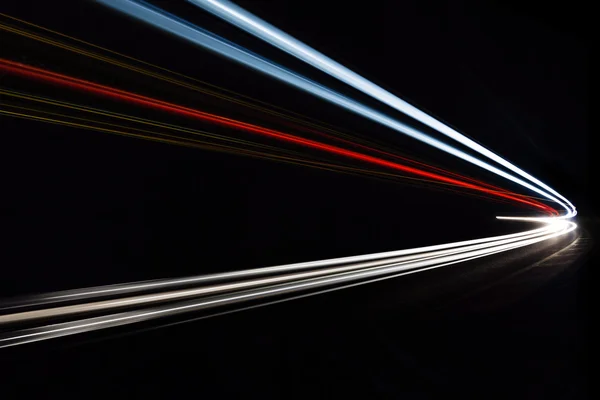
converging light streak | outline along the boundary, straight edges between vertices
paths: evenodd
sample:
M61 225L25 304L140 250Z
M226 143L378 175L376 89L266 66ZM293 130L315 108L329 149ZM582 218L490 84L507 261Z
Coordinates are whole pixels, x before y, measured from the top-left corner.
M152 70L128 63L119 60L86 50L17 28L0 23L0 29L30 39L100 61L104 62L178 86L214 97L288 120L299 124L309 126L324 131L330 131L342 136L345 136L334 129L319 125L320 122L306 116L295 113L275 105L262 102L236 92L236 97L226 95L220 92L232 92L226 89L163 68L140 60L129 57L78 39L73 37L64 35L58 32L0 13L0 15L30 26L79 42L118 56L152 68ZM202 86L218 87L219 91L207 89ZM168 73L168 75L155 72L154 68ZM169 75L179 76L187 80L177 79ZM201 86L188 82L188 80L202 84ZM253 102L241 100L237 97L243 97ZM259 103L270 107L269 108L259 105ZM338 137L333 137L338 141Z
M260 135L333 154L387 168L435 180L460 186L464 188L482 192L536 208L550 214L558 214L554 209L539 202L522 198L515 194L508 194L451 178L357 152L284 133L274 130L208 113L118 89L34 67L4 59L0 59L0 70L10 73L79 90L113 99L184 116Z
M215 97L287 119L305 125L314 127L323 131L332 131L341 136L345 135L325 127L278 112L210 90L149 70L79 48L11 26L0 23L0 29L34 40L104 62L182 87L210 95ZM472 183L508 193L507 191L487 183L444 170L384 151L362 145L353 141L343 139L337 136L328 135L313 129L307 129L309 132L362 149L416 165ZM25 21L0 13L0 15L30 26L70 39L137 62L177 75L177 73L112 51L95 45ZM182 76L190 80L195 81L192 77Z
M165 291L192 285L207 284L281 274L295 273L308 270L318 270L347 265L365 265L369 263L376 265L390 264L394 259L398 262L399 258L410 257L409 259L422 258L489 247L504 243L517 242L530 238L539 237L562 229L561 224L555 224L551 221L542 221L546 226L532 230L511 234L443 244L409 249L315 261L260 268L182 278L97 287L50 293L37 297L25 302L21 301L18 307L53 304L68 301L98 299L108 296L119 295L129 295L137 293L158 290ZM17 308L15 304L0 304L0 310Z
M161 80L182 87L207 94L215 97L287 119L325 131L333 131L325 127L278 112L271 110L267 108L203 88L171 77L129 64L125 63L113 58L107 57L29 32L24 30L0 23L0 29L50 45L101 61L105 62ZM500 191L507 191L486 183L470 178L446 171L393 154L381 151L333 136L326 135L321 131L310 130L311 132L364 149L389 156L434 170L451 175L462 180L466 180L476 184ZM16 18L5 14L0 13L0 15L30 26L73 40L130 60L194 81L198 81L193 78L179 74L163 68L95 45L81 40ZM200 82L204 85L215 86L204 82ZM255 102L261 102L255 99L251 99ZM280 107L269 105L278 109Z
M0 339L0 348L202 310L301 292L305 296L343 288L447 266L535 244L573 231L578 226L567 219L576 215L575 207L564 197L509 162L409 104L228 1L218 0L188 0L314 66L431 127L532 182L521 179L341 94L297 74L150 5L138 0L96 0L101 3L294 86L462 159L521 185L561 205L568 213L558 217L496 217L500 219L529 221L545 224L540 228L512 234L396 251L182 278L114 285L51 293L7 304L0 304L0 326L6 333ZM452 178L355 151L232 119L8 60L0 59L0 71L96 95L251 133L386 168L481 192L533 207L551 215L559 215L553 208L524 196ZM164 139L169 136L136 128L142 134L133 134L108 128L120 125L43 111L47 114L107 126L106 128L1 110L3 114L146 138L148 134L166 136L158 140L165 142L184 142L182 138ZM188 129L119 115L127 120L194 133ZM119 114L84 108L80 110L116 118ZM35 329L23 329L21 323L39 323ZM48 102L61 107L78 107L64 102ZM23 106L9 106L20 110L37 111ZM124 306L133 310L123 312ZM453 174L439 169L440 173ZM59 323L47 324L57 319ZM375 150L362 146L367 151ZM391 157L395 155L379 152Z
M406 114L445 135L507 168L543 188L561 199L571 207L566 209L568 214L574 216L576 212L575 207L564 197L550 187L513 164L448 126L370 81L289 35L231 2L227 0L186 0L259 38L357 89Z
M475 250L487 249L491 252L505 244L523 242L529 239L541 237L565 229L564 225L558 223L552 225L540 233L532 234L517 238L494 241L489 243L468 246L457 249L441 250L409 256L387 258L382 261L365 262L340 266L332 268L323 268L312 271L272 277L190 289L181 290L110 300L58 307L32 311L28 311L6 315L0 315L0 324L26 321L52 317L61 317L84 312L94 312L128 306L137 306L160 302L178 300L210 294L214 294L236 290L246 289L327 275L331 275L358 270L371 270L378 267L394 265L405 265L406 269L412 269L415 262L420 262L419 266L427 266L438 263L440 259L447 260L443 257L464 253L470 257Z
M236 144L239 147L215 143L208 140L155 132L123 125L97 121L91 119L71 116L8 104L4 104L4 108L36 112L34 114L10 111L0 108L0 115L26 119L77 128L86 129L153 141L168 144L240 155L299 165L314 168L351 174L360 174L378 177L420 181L441 185L456 186L456 185L420 178L412 178L401 174L384 172L368 169L351 167L340 164L315 161L298 152L283 148L261 144L249 141L168 124L160 123L144 119L43 98L0 89L0 95L12 96L53 105L125 120L210 139ZM247 149L255 146L259 151ZM498 188L493 188L499 191L508 192ZM441 172L454 175L442 170ZM35 114L44 113L44 116Z
M424 255L407 262L399 262L391 260L379 266L360 267L356 270L351 266L322 271L230 284L238 286L233 292L215 296L144 309L91 318L80 318L74 321L12 332L0 339L0 348L123 325L194 311L202 310L254 300L336 285L343 287L355 286L357 281L373 281L392 278L416 272L438 268L526 246L572 232L576 228L576 224L563 220L555 220L546 224L545 232L510 241L492 242L488 245L465 248L460 251L451 253L441 252L438 257ZM0 323L12 323L26 320L65 316L75 312L84 314L104 309L108 310L141 302L166 301L219 291L218 287L214 287L177 291L113 300L107 302L84 304L76 306L52 308L31 312L9 314L1 317ZM259 286L254 289L246 290L253 286ZM312 277L320 274L325 275L320 277Z
M546 191L445 143L438 140L418 130L375 110L263 58L200 28L168 13L140 1L128 0L96 0L101 3L112 8L202 47L301 89L344 108L448 153L480 167L531 190L561 205L567 212L567 216L574 216L577 212L570 202L565 203Z

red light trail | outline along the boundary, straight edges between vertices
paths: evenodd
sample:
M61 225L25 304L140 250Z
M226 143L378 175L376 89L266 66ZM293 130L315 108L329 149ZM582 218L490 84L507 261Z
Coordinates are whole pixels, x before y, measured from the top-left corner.
M8 73L97 95L191 118L231 128L253 133L294 144L323 151L329 153L418 176L454 185L510 200L539 209L551 215L558 215L557 211L551 207L537 201L527 199L515 193L505 191L501 192L478 185L451 178L369 155L285 133L278 131L212 114L145 96L80 79L0 58L0 70ZM370 150L382 153L376 150L370 149ZM448 174L457 175L449 172Z

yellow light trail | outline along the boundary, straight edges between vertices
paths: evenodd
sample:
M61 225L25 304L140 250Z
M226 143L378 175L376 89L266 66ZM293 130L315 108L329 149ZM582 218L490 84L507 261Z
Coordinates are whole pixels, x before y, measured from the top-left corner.
M431 184L435 187L441 185L447 188L440 187L439 189L458 193L462 193L449 187L459 187L455 185L419 178L408 177L404 175L370 170L323 162L309 160L301 158L272 154L203 141L135 128L77 117L17 106L0 103L1 105L28 111L34 111L50 115L64 117L86 122L82 123L23 113L13 112L0 108L0 114L9 116L76 128L91 130L167 144L239 155L303 166L334 172L340 172L348 174L361 176L365 175L388 180L407 180L422 183ZM259 145L259 147L280 151L283 149L264 145ZM133 133L122 129L132 129L141 133ZM109 127L95 126L90 123L105 125ZM477 197L488 197L474 194ZM290 151L290 153L302 154ZM204 133L203 131L195 131Z

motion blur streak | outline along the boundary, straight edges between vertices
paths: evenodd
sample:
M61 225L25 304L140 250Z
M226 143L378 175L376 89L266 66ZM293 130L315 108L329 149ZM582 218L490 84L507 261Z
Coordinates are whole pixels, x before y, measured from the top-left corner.
M310 126L317 129L325 131L330 131L340 134L334 130L307 120L315 120L309 117L283 109L275 105L262 102L256 99L245 96L239 93L234 93L239 97L243 97L253 101L244 101L232 96L225 95L220 92L231 92L226 89L165 69L155 65L146 63L140 60L136 59L99 47L87 42L83 42L73 37L67 36L70 40L77 41L102 50L150 67L167 72L171 75L180 76L188 80L219 89L219 92L212 90L207 89L164 74L157 73L145 68L141 68L134 65L123 62L72 46L38 35L0 23L0 29L34 40L104 62L172 84L246 107L254 109L304 125ZM56 31L52 31L47 29L7 15L0 13L0 15L34 27L48 31L56 35L65 36ZM258 105L259 103L268 106L269 108ZM277 109L281 111L275 111L270 108ZM286 115L292 114L296 116Z
M560 205L566 210L569 217L576 215L576 211L570 202L565 203L546 191L481 160L375 110L263 58L219 37L155 7L140 1L126 0L95 0L100 3L154 26L179 37L271 76L381 124L448 153L480 167L531 190Z
M507 194L418 169L353 151L284 133L274 130L208 113L125 91L79 79L0 58L0 71L80 90L102 96L188 117L252 133L291 143L383 167L455 185L510 200L536 208L550 214L557 214L556 210L539 202L525 199L515 194Z
M356 265L360 263L367 263L388 264L393 261L400 262L402 257L412 260L416 258L425 258L493 246L504 243L510 243L544 235L553 230L560 229L559 225L553 224L538 229L512 234L444 244L410 249L308 262L215 274L184 278L97 287L45 294L41 296L15 302L11 304L0 304L0 310L3 310L59 303L67 301L97 299L108 296L130 294L149 291L158 289L163 290L185 287L194 284L203 284L241 279L315 269L321 269L347 265Z
M328 131L343 137L347 135L333 129L308 121L310 117L304 116L296 117L286 114L291 112L270 104L262 103L271 107L269 108L255 104L263 102L252 98L253 103L245 101L177 79L123 62L72 46L20 29L0 23L0 29L34 40L69 51L104 62L188 89L205 94L285 119L296 123L314 128L308 130L312 133L361 149L369 151L401 161L409 163L479 185L499 191L508 192L493 185L464 176L437 168L385 151L380 150L370 147L332 135L328 135L322 132ZM176 76L180 74L112 51L48 29L1 13L0 15L30 26L76 41L131 60L156 69L162 70ZM193 78L186 76L181 76L192 81L198 81ZM270 108L277 108L287 113L275 111ZM221 87L217 87L222 91L228 91ZM204 85L215 86L199 81ZM237 96L247 97L236 92Z
M325 134L315 130L310 130L310 132L354 147L408 163L427 169L438 172L443 175L452 176L461 180L470 182L480 186L486 187L496 191L515 195L515 194L501 188L471 178L438 168L400 156L396 154L383 151L334 136ZM197 134L197 131L193 132L187 128L177 127L167 124L160 124L153 121L145 121L139 118L127 117L102 110L97 110L90 108L26 94L10 91L0 89L0 94L58 106L86 112L96 113L102 115L110 116L153 125L168 129L185 130L189 133ZM279 113L273 113L276 115L305 124L307 122ZM219 140L234 141L234 139L219 136ZM142 73L153 76L149 71L138 69ZM308 124L325 130L329 129L317 125L308 123ZM241 102L240 104L249 107L254 107L248 103ZM262 111L269 112L269 109L258 107ZM192 89L201 91L199 87L191 86ZM228 101L237 101L232 98L227 98ZM159 79L167 80L169 78L164 77ZM520 196L530 198L533 196ZM217 96L217 94L209 93L209 94ZM201 133L207 137L207 133ZM213 134L212 137L218 136Z
M466 248L453 254L442 252L434 256L426 253L407 262L398 262L398 260L389 260L381 265L374 266L351 266L280 277L230 284L231 293L151 308L125 312L98 317L80 319L68 322L15 331L7 334L0 341L0 347L5 347L128 324L195 311L210 309L215 307L235 304L246 301L255 300L340 284L339 288L346 287L362 280L387 279L414 272L441 267L526 246L571 232L577 225L569 221L556 219L551 221L545 221L546 226L542 233L535 234L512 240L494 241L486 245ZM107 309L150 301L165 301L219 291L214 288L197 289L195 294L190 291L178 291L114 300ZM71 311L60 308L35 311L34 314L20 313L4 315L0 321L5 324L31 319L46 318L56 316L64 316L64 311ZM78 314L99 310L99 304L83 305L76 308ZM324 275L315 279L314 275Z
M409 178L404 176L348 167L341 165L312 161L305 158L292 157L247 149L248 145L263 148L270 149L270 146L258 145L254 143L248 143L243 147L236 147L188 138L184 139L180 137L157 132L152 132L129 127L103 123L95 121L97 124L117 126L123 129L112 129L101 126L77 123L69 121L43 117L34 115L12 112L0 109L0 115L26 119L77 128L86 129L128 137L153 141L165 144L181 146L192 148L233 154L275 161L285 163L338 172L376 176L387 178L409 179L426 182L440 183L418 178ZM230 139L230 141L240 143L244 142ZM195 129L193 133L204 133ZM272 148L274 150L281 151L281 148ZM80 119L82 118L68 117L72 119Z
M193 138L150 131L128 126L61 114L3 103L4 107L20 110L32 111L53 117L60 117L60 119L25 113L14 112L0 109L0 114L4 115L71 127L75 127L140 139L193 148L222 152L292 164L313 168L357 175L368 175L386 179L398 179L430 183L448 186L440 190L452 191L447 187L457 185L418 178L413 178L397 173L388 173L367 169L355 168L336 163L330 163L311 160L304 154L280 147L270 146L249 141L169 124L161 123L145 119L98 109L87 107L7 90L0 90L0 95L8 96L60 107L137 123L190 135L203 137L199 140ZM236 144L238 147L214 143L205 138ZM431 167L434 170L438 170L449 175L455 175L446 171ZM249 147L256 147L262 151L249 150ZM507 192L489 185L485 185L500 191ZM82 121L86 123L77 123L69 120ZM427 164L412 162L427 167ZM410 162L413 160L402 159Z
M186 0L189 2L195 4L221 18L319 69L355 88L408 115L443 134L496 162L534 183L566 202L571 207L565 209L569 212L575 213L575 207L564 197L550 187L506 160L429 115L331 59L257 17L240 7L227 0Z
M203 131L159 123L143 119L91 108L83 107L34 96L21 95L15 92L0 90L0 95L16 96L36 100L40 100L45 103L113 117L115 118L154 126L235 144L235 146L213 143L207 140L201 140L145 130L128 126L97 121L86 118L82 118L6 104L2 106L20 110L34 111L45 115L62 117L61 119L44 117L39 115L21 113L0 109L0 115L26 119L75 128L79 128L108 133L128 137L153 141L166 144L233 154L291 164L349 174L374 176L378 178L411 180L449 186L458 186L426 179L414 178L395 173L387 173L368 169L354 168L338 164L309 160L305 155L279 147L269 146L248 141L210 133ZM252 150L248 147L255 147L263 151ZM78 123L69 120L82 121L86 123ZM442 190L452 190L447 187Z
M318 150L317 154L338 156L347 162L356 161L390 171L406 173L512 201L558 217L496 217L500 219L529 221L544 224L541 228L512 234L389 252L158 281L149 281L49 293L0 304L0 348L58 337L227 306L238 309L238 304L250 301L264 305L263 299L287 300L297 292L305 296L447 266L520 248L564 235L576 229L577 225L567 219L576 215L575 207L557 192L499 156L395 96L227 1L211 0L188 0L405 114L493 161L491 164L405 124L385 114L302 76L144 2L136 0L97 0L98 2L275 78L396 131L400 132L527 188L562 206L567 212L562 216L551 207L525 196L450 177L453 173L438 169L439 174L388 160L395 155L343 140L346 146L359 146L364 153L346 148L341 144L334 145L217 115L120 89L0 58L0 72L87 93L224 127L252 134L286 143L295 151L308 148ZM17 110L0 109L0 114L160 141L166 143L200 147L200 141L99 120L26 107L19 103L2 105ZM210 135L201 131L46 99L2 90L15 98L78 111L187 134ZM196 90L185 83L111 59L8 27L0 27L5 30L180 86ZM239 145L278 151L277 147L260 143L256 145L237 137L231 140ZM228 140L212 135L211 140ZM377 152L377 157L368 152Z

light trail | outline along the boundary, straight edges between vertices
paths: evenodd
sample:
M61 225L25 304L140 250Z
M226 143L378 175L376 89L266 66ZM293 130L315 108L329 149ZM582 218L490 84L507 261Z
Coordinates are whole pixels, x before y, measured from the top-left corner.
M222 135L210 134L206 132L154 121L107 111L42 97L13 91L0 89L0 95L8 96L43 104L47 104L64 108L125 120L189 134L203 136L225 141L232 142L242 143L253 146L266 148L271 146L260 145L239 139L235 139ZM508 194L517 195L499 187L468 177L404 157L356 143L337 137L321 133L315 130L311 130L311 132L363 150L404 162L448 176L452 177L500 192ZM519 195L520 197L541 200L532 196ZM385 176L383 173L372 172L373 174ZM453 184L437 182L438 184L442 184L454 186ZM286 153L294 153L292 152L286 151ZM412 178L405 177L407 180ZM399 175L391 175L396 177Z
M300 125L305 125L321 131L328 131L341 136L351 137L333 129L325 127L323 122L318 121L317 123L306 121L310 118L255 99L237 93L233 93L240 97L244 97L254 102L244 101L231 96L225 95L214 90L210 90L191 83L162 74L108 57L104 56L72 46L38 35L0 23L0 29L24 37L65 50L100 61L156 79L187 89L249 108L284 119L291 121ZM178 74L174 72L109 50L101 47L102 50L131 60L175 75L179 75L183 78L227 92L231 92L223 88L200 81L190 77ZM10 16L0 13L1 16L7 17L28 25L51 32L58 35L65 36L55 31L48 30L44 28ZM266 107L258 105L254 103L260 103L270 107L280 109L282 112L274 111ZM87 45L94 47L99 47L87 42L82 42ZM69 39L81 42L75 38L67 36ZM290 113L296 115L296 117L286 115Z
M0 29L53 46L104 62L188 89L257 110L323 131L331 132L346 137L355 139L355 137L340 132L334 127L324 122L257 99L174 71L94 44L14 17L0 12L1 16L26 25L93 48L144 66L145 68L123 62L111 57L107 57L73 46L0 23ZM197 84L217 89L217 91L198 86ZM185 79L186 80L176 79L166 74ZM149 68L164 72L160 73L149 70ZM221 92L228 93L237 97L225 95ZM239 100L243 98L250 101ZM261 103L263 106L256 105Z
M205 284L281 274L294 273L309 270L318 270L340 266L374 262L383 264L388 263L392 260L409 256L428 257L488 247L502 243L508 243L544 235L561 227L557 225L553 226L548 225L541 228L517 233L498 236L409 249L355 256L276 266L183 278L144 282L80 289L46 294L42 296L19 301L14 304L0 303L0 311L17 307L26 307L43 305L56 304L67 301L76 301L102 298L107 296L120 295L127 295L156 290L170 290L191 285Z
M34 111L43 115L10 111L0 108L0 115L8 116L76 128L85 129L139 139L192 148L239 155L330 171L356 175L363 175L386 179L415 181L419 183L429 183L448 186L441 190L454 191L448 187L460 187L453 184L418 178L412 178L408 176L352 167L307 159L305 155L285 149L217 135L194 129L179 127L169 124L164 124L138 118L84 107L72 106L76 109L128 120L183 132L233 143L243 147L237 147L184 137L157 132L116 124L76 117L0 103L1 106L19 110ZM45 100L50 104L64 106L68 103ZM11 95L15 92L0 90L0 94ZM265 150L263 151L249 150L248 146ZM62 119L45 117L45 115L63 117ZM83 121L83 123L74 122L70 120ZM488 200L492 198L481 196Z
M339 147L295 136L290 134L227 118L130 92L76 78L31 66L0 58L0 71L65 87L137 105L187 117L202 121L256 134L285 142L310 148L378 166L438 181L456 185L464 188L481 192L530 206L549 214L558 214L553 208L536 201L527 199L517 194L508 194L419 169Z
M574 216L576 212L575 208L571 202L547 185L503 158L403 100L333 60L231 2L227 0L186 0L282 50L296 57L397 110L402 112L471 149L516 173L563 200L570 208L561 203L565 208L569 216Z
M302 128L312 133L355 147L409 163L479 185L495 190L509 192L496 186L438 168L385 151L362 145L354 141L343 139L349 136L335 130L272 110L244 101L203 88L196 85L142 68L88 51L20 29L0 23L0 29L65 50L104 62L172 84L250 108L300 124ZM99 48L90 43L81 41L77 39L1 13L0 15L30 26L50 32L93 47ZM104 48L100 48L105 51L173 74L178 75L172 71L120 54ZM326 130L338 136L325 134ZM189 80L195 80L187 76L181 76ZM303 128L303 124L314 129ZM270 104L266 104L271 107L277 107ZM250 99L256 102L260 102L255 99ZM204 81L199 83L207 85Z
M533 185L344 96L259 57L142 2L129 0L97 0L103 3L219 53L260 70L267 66L267 73L377 122L413 137L508 179L540 194L564 207L567 213L559 217L496 217L500 219L531 221L545 224L542 228L513 234L397 251L193 277L83 289L48 294L0 308L0 327L41 322L35 329L21 329L5 334L0 340L0 347L4 347L145 321L195 311L326 288L326 291L438 268L512 250L564 235L576 229L577 225L567 219L577 214L575 208L559 194L515 166L474 142L461 141L462 134L441 129L443 133L538 185ZM7 60L0 59L0 70L10 73L126 102L260 135L379 166L458 185L557 214L551 207L509 192L500 192L368 155L186 107ZM341 69L348 83L390 105L435 128L448 127L412 106L407 107L389 93L358 76L349 75ZM231 4L224 1L194 1L200 4ZM50 325L46 323L58 318L61 322ZM97 317L98 313L115 313ZM136 307L132 312L121 310ZM561 198L562 202L547 191Z
M120 12L140 20L174 35L275 78L381 124L471 163L533 191L560 205L567 211L566 216L570 217L576 215L576 210L569 201L565 203L546 191L524 180L514 176L496 167L458 149L440 141L418 130L321 85L263 58L175 16L141 1L127 0L95 0Z
M77 320L11 332L0 339L0 347L13 346L26 343L150 320L187 312L211 309L217 307L326 287L336 285L340 288L355 285L359 282L388 279L407 274L446 266L523 247L569 233L576 229L576 223L564 220L545 221L546 227L536 233L510 239L485 238L489 243L465 247L455 251L442 251L432 254L427 252L404 260L390 259L380 263L341 267L304 273L229 284L229 288L223 289L224 285L140 296L103 302L9 314L0 316L0 325L19 323L38 320L46 321L50 318L68 316L76 313L80 316ZM178 300L198 296L202 298L155 307L83 319L82 314L113 310L126 306ZM213 296L223 290L232 292ZM444 246L456 246L455 242ZM207 294L214 295L202 299ZM419 252L423 249L412 249Z
M285 149L218 134L210 133L205 131L169 124L132 116L55 100L7 90L0 89L0 95L8 96L54 106L83 112L133 123L176 132L180 135L185 134L191 135L192 138L184 136L171 135L160 132L155 132L130 126L85 118L25 107L0 102L1 106L19 110L32 111L54 117L62 117L62 119L45 119L38 115L40 121L63 123L68 126L70 120L83 121L89 125L81 124L81 127L95 128L94 124L149 134L147 138L151 139L153 135L175 139L180 138L182 144L190 142L205 144L213 143L207 140L197 140L192 137L201 137L205 139L211 139L241 145L240 150L247 150L247 147L254 147L275 152L300 155L298 153ZM6 115L11 115L36 119L36 115L30 114L11 114L6 110Z

